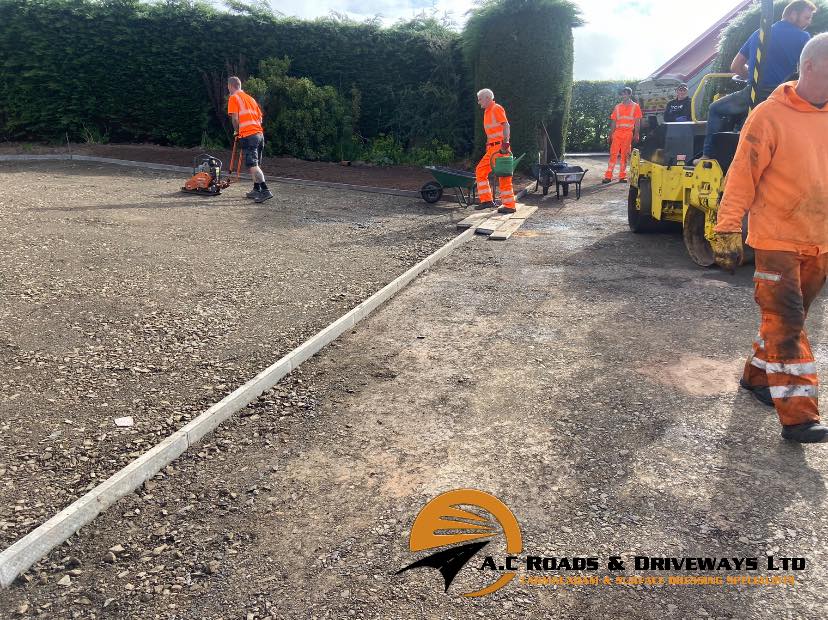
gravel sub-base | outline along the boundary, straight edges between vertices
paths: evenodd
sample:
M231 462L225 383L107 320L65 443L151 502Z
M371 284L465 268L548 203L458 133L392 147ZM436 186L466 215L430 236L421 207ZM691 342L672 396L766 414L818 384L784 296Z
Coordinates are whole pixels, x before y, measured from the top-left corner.
M272 184L275 198L259 206L242 198L247 182L211 199L178 192L183 180L175 175L101 165L53 162L0 164L5 186L0 197L0 426L0 549L7 546L88 490L452 238L454 225L466 212L444 204L433 208L421 201L381 195ZM132 416L135 425L119 428L113 420Z
M692 264L677 234L632 235L626 225L626 187L611 184L576 201L535 200L541 207L508 242L469 241L320 354L46 557L0 595L0 616L51 619L198 620L460 620L484 618L628 618L638 620L826 618L827 502L824 482L828 464L824 445L802 446L782 441L777 416L738 387L738 377L758 324L749 266L732 275ZM506 554L502 535L464 566L446 593L442 575L427 567L394 574L425 554L409 552L411 524L424 504L443 491L467 486L493 493L511 509L521 527L522 557L600 558L598 571L548 570L533 576L599 578L600 585L545 585L512 583L491 595L470 600L461 594L490 583L494 574L480 570L485 554L502 561ZM617 584L617 577L770 576L764 555L806 558L806 570L775 572L796 577L795 586ZM759 558L758 571L637 570L634 558ZM813 305L807 329L823 374L826 356L825 301ZM625 570L607 570L612 555L624 558Z

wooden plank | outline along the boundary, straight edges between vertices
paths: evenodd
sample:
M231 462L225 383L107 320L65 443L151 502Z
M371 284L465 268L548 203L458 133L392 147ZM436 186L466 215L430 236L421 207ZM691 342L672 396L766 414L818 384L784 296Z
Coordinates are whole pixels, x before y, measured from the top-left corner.
M513 218L502 225L487 238L490 240L506 240L526 222L526 219L515 219Z
M516 213L511 215L511 219L526 219L534 213L538 208L537 206L519 205Z
M503 214L492 216L478 226L475 232L485 235L489 235L496 231L500 230L504 227L505 223L514 220L524 221L539 208L535 206L519 205L515 214Z
M501 214L499 215L495 215L487 219L476 228L477 234L489 235L501 225L512 217L510 214Z
M456 226L458 230L464 230L474 226L477 224L481 223L497 212L495 211L487 211L483 212L480 212L473 214L458 222Z

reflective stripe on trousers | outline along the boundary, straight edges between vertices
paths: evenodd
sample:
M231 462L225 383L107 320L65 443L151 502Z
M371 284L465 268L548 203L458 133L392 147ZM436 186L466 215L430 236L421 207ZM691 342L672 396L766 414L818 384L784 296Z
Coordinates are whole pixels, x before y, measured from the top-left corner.
M493 201L493 193L488 178L492 171L491 163L492 155L500 152L500 145L495 145L488 148L480 161L476 167L475 172L479 199L481 203L486 202ZM498 177L498 183L503 206L515 207L515 201L512 183L512 176L507 177Z
M769 387L781 424L788 425L819 421L817 368L804 327L808 310L824 284L828 265L828 254L814 257L800 255L790 252L755 250L756 272L754 276L755 298L761 313L761 328L753 344L753 351L745 366L743 378L749 385Z
M619 156L621 159L619 178L624 180L627 175L627 160L630 154L633 136L632 132L620 132L616 129L611 144L610 155L607 169L604 176L608 179L612 178L614 169Z

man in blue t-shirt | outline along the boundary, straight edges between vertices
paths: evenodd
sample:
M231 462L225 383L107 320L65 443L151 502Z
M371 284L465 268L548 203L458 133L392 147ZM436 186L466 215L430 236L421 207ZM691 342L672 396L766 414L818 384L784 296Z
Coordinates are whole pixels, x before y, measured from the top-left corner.
M810 36L805 30L811 23L817 6L809 0L796 0L786 6L782 15L782 20L772 25L769 45L766 51L762 69L762 77L758 90L760 100L764 100L777 86L786 81L795 73L800 55ZM721 98L710 105L703 151L703 158L710 158L713 153L713 135L720 131L729 118L743 115L749 110L751 101L750 94L759 43L759 32L757 29L745 43L731 62L731 71L748 81L746 88Z

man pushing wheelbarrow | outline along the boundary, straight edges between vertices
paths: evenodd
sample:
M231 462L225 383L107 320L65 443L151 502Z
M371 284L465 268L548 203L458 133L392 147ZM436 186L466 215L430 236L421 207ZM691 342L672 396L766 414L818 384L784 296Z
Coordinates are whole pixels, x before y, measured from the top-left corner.
M497 158L510 155L510 127L504 107L494 102L494 95L492 89L484 88L477 93L477 99L480 106L484 111L483 125L486 135L486 151L483 157L475 169L476 182L480 202L474 209L489 209L494 207L493 196L493 190L489 181L489 176L492 172L494 163ZM498 180L502 205L497 211L501 213L516 213L515 198L511 176L498 176Z

